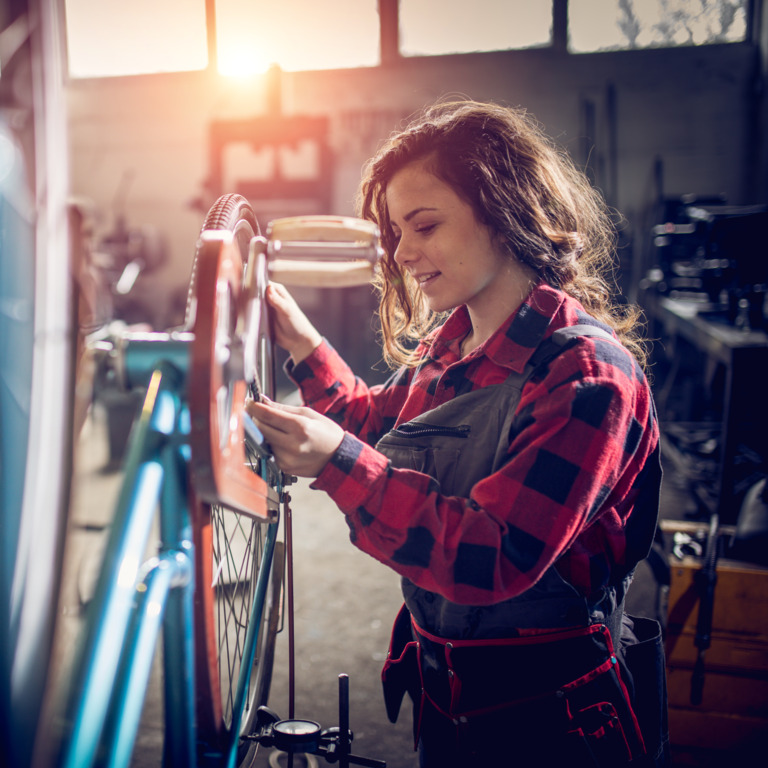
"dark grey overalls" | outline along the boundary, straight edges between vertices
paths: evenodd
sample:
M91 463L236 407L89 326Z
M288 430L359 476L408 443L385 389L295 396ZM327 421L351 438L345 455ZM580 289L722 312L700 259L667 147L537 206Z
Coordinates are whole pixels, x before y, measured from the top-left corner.
M543 765L567 759L568 766L621 766L634 759L633 765L662 765L666 738L666 705L663 652L658 621L624 617L623 600L633 574L630 570L620 583L605 588L597 601L590 603L551 566L534 586L520 596L489 606L458 605L403 578L404 605L395 623L389 654L382 674L388 715L395 722L405 690L414 701L414 730L425 754L434 756L424 764L445 766L494 759L502 752ZM523 373L510 375L503 383L464 394L390 431L376 446L395 466L424 472L439 482L441 494L469 498L473 485L500 469L508 459L509 438L524 383L568 346L579 343L582 336L602 336L618 344L609 333L593 326L582 325L561 329L537 349ZM643 487L633 513L632 548L638 555L629 568L649 552L657 522L660 475L658 451L648 461L642 479Z

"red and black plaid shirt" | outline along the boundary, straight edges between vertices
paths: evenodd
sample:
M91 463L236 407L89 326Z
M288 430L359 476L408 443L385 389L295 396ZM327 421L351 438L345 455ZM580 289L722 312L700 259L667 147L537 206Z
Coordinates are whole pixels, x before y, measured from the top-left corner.
M385 432L461 394L504 381L512 371L520 373L540 342L562 327L585 323L597 324L572 297L541 284L494 334L463 361L459 359L459 341L471 330L466 308L460 307L418 348L424 362L416 368L400 369L385 385L366 387L325 341L308 359L289 370L308 406L337 420L348 431L339 449L311 486L327 492L347 517L355 545L425 589L464 604L493 604L528 590L556 560L559 574L589 597L627 573L636 563L627 563L627 524L638 490L636 479L657 443L658 433L649 387L637 362L626 349L605 339L590 337L556 357L543 377L530 379L523 389L509 445L509 460L500 470L474 485L468 499L441 495L428 475L392 467L388 459L372 447ZM454 575L459 544L481 544L496 560L484 568L483 584L457 583ZM426 565L400 564L396 554L416 529L429 532L431 550Z

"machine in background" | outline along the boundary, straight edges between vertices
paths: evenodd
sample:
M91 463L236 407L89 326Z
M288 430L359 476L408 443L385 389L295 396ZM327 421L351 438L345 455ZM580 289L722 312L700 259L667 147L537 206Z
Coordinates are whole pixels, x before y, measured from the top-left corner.
M768 364L768 315L767 310L768 252L764 235L768 226L768 206L729 206L720 198L687 197L662 200L653 230L653 264L644 281L643 302L650 322L649 337L654 339L654 385L661 426L666 484L681 491L689 506L676 511L675 519L662 520L661 529L668 554L668 604L665 633L670 727L676 744L725 750L763 742L768 728L768 627L757 607L768 599L768 412L765 377Z
M653 227L654 265L646 277L645 285L659 294L682 300L700 303L710 319L717 318L738 327L765 330L768 325L766 310L766 286L768 282L768 247L764 235L768 228L768 205L736 206L727 205L721 197L699 198L689 196L663 200L659 207L660 221Z

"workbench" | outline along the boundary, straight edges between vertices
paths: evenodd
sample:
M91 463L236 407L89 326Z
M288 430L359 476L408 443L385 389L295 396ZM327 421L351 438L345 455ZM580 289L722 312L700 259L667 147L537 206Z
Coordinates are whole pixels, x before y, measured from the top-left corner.
M768 335L765 331L739 327L727 321L724 312L712 310L711 306L694 301L667 298L650 292L642 299L648 318L651 339L656 337L668 356L681 355L680 343L691 345L709 365L718 364L723 365L724 383L720 413L720 443L714 507L708 512L718 515L721 523L734 523L739 511L735 491L738 478L736 467L740 446L744 445L764 459L768 456L768 396ZM662 428L665 415L661 412Z

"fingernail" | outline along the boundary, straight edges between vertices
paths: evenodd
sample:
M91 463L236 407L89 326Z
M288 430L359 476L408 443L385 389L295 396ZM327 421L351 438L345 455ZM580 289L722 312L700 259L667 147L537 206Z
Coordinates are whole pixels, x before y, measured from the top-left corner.
M261 395L260 393L260 401L263 402L268 403L272 403L273 401L268 397L262 393Z

